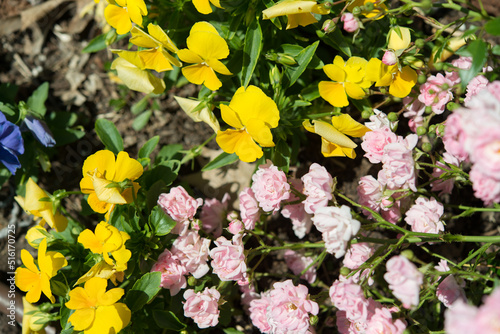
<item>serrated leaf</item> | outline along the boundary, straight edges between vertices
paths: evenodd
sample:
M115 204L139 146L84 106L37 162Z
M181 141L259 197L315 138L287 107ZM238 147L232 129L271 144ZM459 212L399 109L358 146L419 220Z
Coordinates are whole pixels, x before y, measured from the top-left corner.
M259 59L262 48L262 32L259 21L260 20L254 19L248 28L245 37L244 51L243 58L243 63L241 75L241 84L246 88L250 82L251 78L256 66Z
M295 57L296 62L297 60L298 66L292 67L287 67L285 73L288 75L289 81L288 87L292 86L297 80L305 70L312 59L319 44L318 40L311 45L300 51Z
M48 82L44 82L43 84L38 87L28 99L26 103L29 108L43 117L45 115L46 111L45 102L48 96L49 87L49 83Z
M123 141L118 131L113 122L105 119L98 119L95 124L95 130L102 143L104 144L106 148L116 154L124 150Z
M132 128L137 131L138 131L144 128L147 124L152 114L152 112L151 110L147 110L139 115L135 118L132 124Z
M238 157L235 153L231 154L224 152L222 152L222 153L202 168L202 171L208 171L214 169L220 168L238 161Z
M146 158L150 158L149 157L156 147L159 141L160 137L158 136L154 136L145 143L140 149L138 153L138 158L142 159Z
M487 32L492 35L496 36L500 36L500 17L498 17L494 19L487 22L484 27L486 31Z
M160 285L161 281L161 272L151 272L143 275L140 279L136 281L132 288L127 293L125 300L126 304L132 312L136 312L153 299L161 289Z
M155 231L155 235L159 236L163 236L167 234L175 227L176 223L175 221L160 208L157 206L153 208L149 217L149 222L153 227Z

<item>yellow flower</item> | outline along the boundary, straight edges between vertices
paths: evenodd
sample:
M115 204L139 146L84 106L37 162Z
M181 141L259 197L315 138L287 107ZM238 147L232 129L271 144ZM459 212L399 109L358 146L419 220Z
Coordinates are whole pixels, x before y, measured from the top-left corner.
M303 123L304 128L308 131L320 135L322 138L322 153L325 157L342 156L346 156L353 159L357 156L354 150L357 146L347 135L354 137L362 137L366 132L371 131L367 127L357 122L348 114L344 114L339 116L333 116L331 120L331 124L320 120L313 120L312 123L307 119Z
M198 122L204 122L210 126L216 133L220 130L220 126L218 121L213 112L206 105L206 103L204 107L199 106L202 102L195 100L174 96L174 98L177 102L181 108L193 121Z
M25 297L23 295L22 299L23 303L23 311L22 330L22 334L45 334L46 332L44 328L43 329L44 325L37 325L31 326L30 323L32 322L32 318L34 314L38 311L38 307L36 307L27 301ZM39 327L42 326L42 328Z
M35 225L28 230L26 234L26 239L30 246L31 246L36 249L37 249L41 240L47 238L48 234L49 235L45 228L39 225Z
M362 7L366 8L367 4L369 3L373 5L373 9L369 11L365 10L361 10L361 14L368 18L372 18L377 20L382 18L385 16L384 12L388 9L387 6L383 3L381 3L381 0L356 0L350 4L347 9L352 12L355 6L356 7ZM370 6L372 5L367 5Z
M190 34L186 42L188 48L179 50L177 54L181 60L187 63L194 63L194 65L187 66L182 68L182 73L189 82L200 85L203 84L210 90L218 90L223 85L214 72L216 72L226 75L232 74L220 60L226 58L229 54L229 49L225 40L220 36L215 28L209 22L198 22L190 29Z
M220 3L220 0L192 0L192 2L195 7L197 11L203 14L208 14L212 13L212 9L210 5L210 3L211 3L218 8L223 8Z
M398 27L391 28L391 29L388 35L388 48L394 50L398 56L408 47L411 42L411 38L410 29L405 27Z
M224 121L236 129L230 129L223 131L217 133L216 141L223 150L228 153L236 153L241 160L245 162L252 162L263 156L263 152L261 148L257 143L264 147L273 147L274 145L272 134L270 129L277 127L280 118L279 111L275 102L265 94L260 88L251 85L246 88L242 87L238 89L230 102L229 106L221 105L221 115Z
M21 259L26 268L20 267L16 269L15 282L19 289L26 292L26 300L31 303L37 302L40 298L42 291L54 304L55 300L52 294L50 287L50 279L56 275L58 270L67 265L67 261L61 253L52 251L47 252L47 240L43 239L39 244L38 253L38 267L35 265L33 257L27 250L23 249L21 251Z
M66 307L76 311L67 319L74 327L74 331L84 331L84 334L118 333L122 329L127 326L131 318L131 310L123 303L116 303L124 294L124 290L120 288L115 288L106 292L107 280L102 278L94 277L87 281L83 287L77 287L69 292L70 300L65 303Z
M365 75L365 69L368 62L364 59L359 57L351 57L345 63L341 56L336 56L333 63L324 66L323 69L327 76L334 82L325 81L321 81L318 86L321 97L336 107L346 107L349 103L347 97L348 96L355 99L360 99L364 97L365 93L364 89L368 88L372 82L368 80Z
M145 66L138 53L134 51L121 51L118 59L117 57L111 64L111 68L117 71L118 79L130 89L148 94L149 93L159 94L163 92L166 87L163 80L155 76L148 71L143 69Z
M286 29L291 29L300 25L304 27L310 24L316 23L318 21L313 14L318 14L323 15L327 14L331 11L315 1L307 1L285 0L263 11L263 19L271 19L280 16L286 15L288 20Z
M15 197L16 200L24 210L37 217L41 217L42 219L39 223L42 227L46 222L51 227L56 229L56 231L61 232L65 230L68 222L66 217L58 212L54 212L53 205L50 199L50 195L39 187L30 177L26 185L26 194L24 198L20 196Z
M138 55L141 61L141 69L152 69L158 72L168 71L173 69L172 64L178 67L183 66L179 61L167 52L167 50L176 53L178 49L165 32L158 25L150 24L149 23L148 28L149 35L137 27L133 27L131 31L131 36L130 43L140 47L147 48L146 50L135 51ZM112 50L113 53L117 54L129 62L133 63L135 59L129 59L133 51L117 50Z
M403 98L408 95L415 84L416 84L418 75L410 66L405 66L400 70L398 64L390 66L384 65L379 59L371 58L366 67L367 76L370 80L375 81L375 87L389 86L389 93L396 97Z
M143 0L113 0L118 5L110 4L105 8L104 14L108 24L115 28L118 34L125 34L129 32L132 28L132 21L142 27L143 16L148 14L146 6Z
M82 170L83 174L83 178L80 183L81 192L89 194L87 202L94 211L101 213L111 212L116 204L127 204L132 202L135 195L140 187L138 183L134 182L129 182L128 187L123 189L117 184L126 180L133 181L140 177L143 172L143 167L138 161L129 157L128 153L121 151L118 155L115 162L115 156L110 150L101 150L90 156L85 161Z

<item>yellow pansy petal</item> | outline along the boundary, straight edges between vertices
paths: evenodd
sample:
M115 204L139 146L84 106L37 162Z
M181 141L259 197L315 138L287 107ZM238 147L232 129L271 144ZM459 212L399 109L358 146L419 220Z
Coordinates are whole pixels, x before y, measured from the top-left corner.
M259 119L252 118L248 120L246 124L246 128L247 132L251 135L254 140L264 147L271 147L275 146L270 128L266 124L265 122Z
M361 137L367 132L371 130L359 122L358 122L353 119L349 114L343 114L339 116L332 116L332 124L336 129L345 134L354 137Z
M55 228L55 221L54 216L52 212L52 210L51 208L39 212L39 213L42 217L48 224L50 227Z
M108 306L116 303L124 294L124 289L120 288L115 288L106 292L98 298L98 304L104 306Z
M126 7L127 5L127 0L107 0L109 4L114 2L120 6L122 7Z
M104 213L108 212L108 210L111 204L104 202L100 201L95 193L92 193L88 196L87 201L92 210L98 213Z
M204 59L222 59L226 58L229 54L229 49L227 44L225 40L217 34L211 32L203 31L198 31L190 34L186 41L188 49L192 50L194 52Z
M24 204L25 210L30 211L38 211L47 209L52 207L51 202L44 201L40 201L40 199L49 197L49 195L43 190L30 178L26 184L26 194Z
M295 28L299 26L303 26L304 27L310 24L314 24L314 23L318 22L314 15L310 13L302 13L298 14L295 14L287 15L288 20L286 30Z
M22 249L21 252L21 258L22 262L26 267L29 270L38 274L39 270L34 263L34 259L32 255L25 249ZM40 245L42 243L41 241ZM45 243L46 245L46 240Z
M345 91L348 96L354 99L362 99L366 94L364 90L357 84L349 83L351 82L345 82L344 85Z
M322 139L322 144L321 151L324 157L344 157L346 156L352 159L354 159L356 156L354 149L350 148L343 147L330 142L329 142L323 138Z
M147 48L155 48L159 46L161 44L160 41L149 35L144 31L136 26L135 26L130 30L131 36L129 42L137 46Z
M263 11L262 10L263 19L270 19L276 17L285 15L305 13L309 13L314 10L318 11L317 1L283 1L279 3Z
M312 121L312 126L309 120L304 120L303 125L307 130L315 133L319 135L328 141L344 147L353 148L357 146L354 142L345 135L336 129L330 124L323 121L315 120ZM314 131L310 131L313 127Z
M82 309L90 308L96 306L97 299L92 300L87 292L84 288L80 287L76 287L76 288L70 291L68 295L70 300L64 304L69 309L77 310Z
M158 94L164 91L165 87L166 87L164 81L154 76L150 73L139 68L122 58L118 58L113 61L110 69L116 69L119 77L123 82L126 86L133 90L145 93L153 93Z
M203 14L208 14L212 13L212 9L210 5L209 0L193 0L192 2L195 7L197 11Z
M92 324L95 318L95 309L91 308L87 308L83 309L79 309L74 312L68 319L68 323L69 322L74 326L74 330L79 331L83 331L90 327L91 327Z
M91 300L97 302L101 296L105 293L107 285L107 280L105 279L95 277L86 282L85 283L84 288Z
M125 60L134 66L139 67L137 68L144 69L145 65L143 60L140 55L140 51L131 51L115 49L111 49L112 52Z
M263 150L255 143L250 135L246 131L242 130L235 130L229 129L225 131L219 131L217 134L216 140L220 147L227 153L236 153L240 159L245 162L252 162L263 156Z
M178 57L184 62L198 64L203 62L203 59L198 55L194 52L188 49L182 49L177 52Z
M78 281L74 284L75 286L84 283L90 279L94 277L98 277L106 279L108 279L113 275L115 271L113 268L113 266L108 264L104 261L101 261L96 264L92 266L90 270L78 279Z
M33 284L29 290L26 295L26 300L31 303L35 303L38 302L41 296L42 289L41 284L41 278L37 276L37 280L33 282Z
M82 174L86 176L88 171L92 173L97 170L100 174L105 176L108 180L112 180L115 174L115 156L112 151L106 150L100 150L88 157L84 162L82 169Z
M125 199L127 203L132 203L134 199L133 193L132 192L132 188L126 188L121 194L121 196ZM134 182L132 183L133 187L133 190L134 194L137 194L138 190L141 188L138 183ZM108 220L107 217L106 220Z
M118 153L116 161L117 170L113 179L116 182L120 182L126 179L134 180L138 178L142 175L143 171L143 167L136 159L130 158L127 152L122 151Z
M41 275L40 284L41 290L47 297L52 302L50 303L55 303L55 298L52 294L50 287L50 277L46 274L42 272Z
M411 68L409 66L405 66L402 71L397 73L394 78L390 86L389 91L390 94L396 97L403 98L407 96L411 91L411 90L416 83L418 76L416 72Z
M40 281L40 277L39 273L35 272L32 271L26 268L24 268L20 267L16 269L15 276L15 281L16 285L20 290L24 291L28 291L32 289L35 284Z
M116 262L116 268L118 271L122 271L126 269L127 269L127 262L130 260L131 256L131 251L128 250L124 247L122 247L116 251L112 253L112 255Z
M39 258L38 260L40 271L47 274L50 279L55 276L59 270L67 265L67 261L61 253L53 251L49 251L44 258Z
M346 78L346 74L343 68L338 66L335 64L328 64L323 67L323 70L328 77L333 81L338 82L344 82Z
M202 32L200 31L207 32L211 32L218 35L218 32L215 27L208 22L204 21L199 21L201 22L196 22L192 27L190 31L190 34L192 34L196 32Z
M216 59L210 59L206 60L207 65L209 66L215 71L224 75L232 75L232 74L223 63Z
M107 306L101 306L96 309L96 315L94 321L92 325L89 329L85 331L85 334L101 334L104 332L117 333L125 327L127 326L130 321L131 317L131 312L125 304L121 303L118 303L113 305Z
M65 230L66 229L68 224L68 220L66 217L59 213L56 213L54 216L54 227L57 232L61 232Z
M411 42L411 38L410 29L406 27L396 27L391 29L388 38L388 48L396 51L401 50L408 48L408 47ZM398 33L398 29L401 35L401 37Z
M223 8L220 3L220 0L210 0L211 3L215 6L219 8Z
M216 134L220 130L220 126L218 121L213 112L206 106L199 110L194 110L199 106L201 102L197 100L195 100L174 96L174 98L184 112L192 119L196 122L204 122L208 124L214 131Z
M200 85L203 84L211 90L217 90L223 85L217 77L213 69L206 65L200 64L188 66L181 69L183 74L189 82Z
M114 187L108 187L113 183L103 178L95 177L93 181L95 192L99 201L108 203L113 204L126 204L127 202L123 197L120 192L118 188Z
M80 233L78 237L78 242L82 244L84 248L89 249L94 253L101 254L102 254L102 241L98 239L94 233L90 230L86 229ZM99 225L95 228L97 229Z
M84 175L84 176L80 182L80 187L81 191L85 194L88 194L94 191L91 177L85 174Z
M365 76L366 72L366 66L368 62L363 58L353 56L355 57L350 57L345 64L345 65L344 69L347 75L347 81L354 82L361 82Z
M161 52L164 58L168 60L171 64L175 66L180 67L182 66L182 63L177 59L171 55L166 51L163 49L161 49Z
M332 105L336 107L344 107L349 104L345 90L343 85L339 83L333 82L321 81L318 85L318 89L321 97L327 101Z
M366 70L365 79L370 81L375 82L379 80L381 76L381 69L382 63L379 59L375 58L371 58L368 62L366 66Z
M131 20L140 26L142 26L143 16L147 15L147 8L144 2L144 0L127 0L127 10Z
M129 32L132 27L132 23L127 9L110 4L105 8L104 13L105 18L109 25L116 29L118 34L125 34Z
M160 26L150 23L148 26L148 31L151 36L157 40L166 48L172 52L176 53L179 50L170 38L166 33Z
M36 249L37 249L42 239L46 238L46 236L43 232L47 233L46 229L44 227L37 225L35 225L28 230L26 234L26 239L30 245L31 246Z
M268 123L270 128L274 128L277 127L280 118L279 111L275 102L269 97L259 88L250 84L247 88L241 87L237 90L231 101L229 106L237 113L243 125L246 125L249 119L256 118Z
M222 119L228 124L233 127L239 129L244 127L238 114L229 106L221 104L220 106Z

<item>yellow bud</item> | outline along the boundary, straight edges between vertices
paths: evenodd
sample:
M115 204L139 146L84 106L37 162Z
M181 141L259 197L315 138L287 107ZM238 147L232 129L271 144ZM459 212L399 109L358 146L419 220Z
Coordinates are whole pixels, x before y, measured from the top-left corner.
M391 29L388 36L388 48L397 51L404 50L408 47L411 42L411 36L409 28L403 27L398 26Z

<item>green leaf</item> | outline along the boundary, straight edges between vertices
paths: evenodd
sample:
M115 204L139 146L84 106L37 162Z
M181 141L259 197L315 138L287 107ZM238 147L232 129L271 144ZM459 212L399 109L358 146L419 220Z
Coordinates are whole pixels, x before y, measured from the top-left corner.
M33 111L39 114L43 117L45 115L46 111L45 102L48 96L49 87L49 83L48 82L44 82L43 84L38 87L28 99L27 102L28 107Z
M5 104L2 102L0 102L0 111L9 116L14 116L16 112L15 111L12 107L11 105Z
M147 108L149 100L149 95L147 95L137 102L133 104L131 108L131 112L135 115L136 115L142 112Z
M290 81L288 87L292 86L297 80L305 70L312 59L319 44L318 40L311 45L299 52L295 58L299 66L291 67L287 67L285 72L288 76Z
M494 19L487 22L484 27L486 31L487 32L492 35L496 36L500 36L500 17L498 17Z
M3 83L1 84L0 85L0 101L7 104L11 104L14 105L15 103L15 98L17 94L18 90L19 87L17 85L9 83Z
M492 52L495 56L496 55L500 56L500 45L496 45L492 47Z
M246 33L245 40L243 59L243 65L241 75L241 80L242 86L247 87L251 79L253 73L259 59L262 48L262 31L260 25L259 20L255 19L249 26Z
M202 171L208 171L210 170L219 168L233 163L239 160L238 156L235 153L231 154L224 152L221 153L221 154L202 168Z
M470 69L466 70L459 69L459 75L461 79L461 85L464 90L469 82L481 71L483 67L486 62L487 52L487 45L485 41L479 40L474 40L463 50L457 53L463 56L467 56L472 57L472 63Z
M145 143L140 149L138 153L138 158L141 159L149 158L149 157L156 147L159 141L159 136L154 136Z
M125 299L126 304L133 313L141 309L144 305L152 300L157 294L160 290L161 276L161 272L151 272L143 275L140 279L136 281L132 288L128 292Z
M98 36L91 40L88 44L82 51L84 53L92 53L97 52L106 48L107 48L108 44L106 42L109 33L105 33ZM115 40L115 42L120 40L130 35L126 34L122 34L124 35L118 35Z
M147 110L135 118L133 122L132 127L134 130L138 131L145 127L147 124L152 114L152 112L151 110Z
M327 44L340 51L349 57L353 56L352 55L351 51L342 34L339 29L335 29L334 31L326 35L323 31L319 30L316 31L318 36L323 41Z
M124 150L123 141L118 131L113 122L105 119L98 119L95 124L95 130L101 141L105 146L109 150L116 154Z
M159 310L155 309L154 311L153 309L153 317L157 325L161 328L168 329L176 331L180 331L186 328L186 324L182 323L175 315L173 312L164 310Z
M149 217L150 224L154 227L155 231L155 235L162 236L167 234L175 227L176 223L175 221L160 208L157 205L152 211Z
M224 333L227 334L244 334L244 333L236 329L232 328L226 328L228 329L223 329Z

